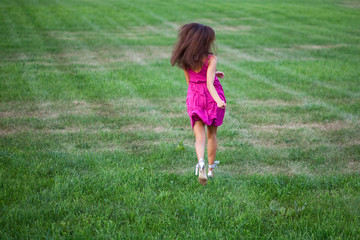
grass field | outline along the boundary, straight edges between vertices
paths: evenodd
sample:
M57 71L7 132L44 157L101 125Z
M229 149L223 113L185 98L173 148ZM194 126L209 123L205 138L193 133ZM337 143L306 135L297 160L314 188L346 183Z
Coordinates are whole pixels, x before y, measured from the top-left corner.
M0 6L0 239L222 239L360 239L360 233L360 20L360 2L331 0L295 1L212 0L202 1L41 0L1 0ZM182 71L170 65L169 59L179 26L189 22L198 22L212 26L217 34L218 69L225 72L226 78L221 80L228 103L224 123L218 130L219 149L217 155L220 164L213 179L205 187L199 184L194 174L196 161L193 132L186 111L187 86Z

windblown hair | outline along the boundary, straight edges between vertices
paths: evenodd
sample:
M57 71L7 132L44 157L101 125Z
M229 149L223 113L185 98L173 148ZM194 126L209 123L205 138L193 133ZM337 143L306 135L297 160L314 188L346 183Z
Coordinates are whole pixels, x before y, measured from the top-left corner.
M200 68L203 64L204 58L211 54L211 49L213 49L213 44L215 40L215 32L211 27L197 23L191 23L183 25L179 28L178 37L178 41L174 46L170 62L172 66L176 65L181 68L185 70L189 70L190 69L195 70Z

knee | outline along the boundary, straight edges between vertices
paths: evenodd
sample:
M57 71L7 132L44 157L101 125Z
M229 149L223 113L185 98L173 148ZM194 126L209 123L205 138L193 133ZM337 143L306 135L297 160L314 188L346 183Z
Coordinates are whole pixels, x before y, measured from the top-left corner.
M207 135L207 139L210 140L216 141L217 139L216 133L212 133L211 135L211 133Z
M198 136L196 139L196 143L199 144L204 144L206 140L205 137L201 136Z

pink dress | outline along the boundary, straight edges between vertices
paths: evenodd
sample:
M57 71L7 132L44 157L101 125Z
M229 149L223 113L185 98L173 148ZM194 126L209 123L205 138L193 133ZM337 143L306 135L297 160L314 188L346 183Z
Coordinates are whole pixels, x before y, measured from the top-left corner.
M218 108L217 104L211 95L207 87L207 76L208 62L211 57L210 54L205 61L199 73L194 72L190 69L188 72L190 77L188 89L186 102L187 106L187 111L191 121L192 129L194 126L195 122L200 120L206 125L219 126L223 123L223 119L225 114L225 109ZM220 98L225 102L226 101L223 89L217 77L215 75L214 86Z

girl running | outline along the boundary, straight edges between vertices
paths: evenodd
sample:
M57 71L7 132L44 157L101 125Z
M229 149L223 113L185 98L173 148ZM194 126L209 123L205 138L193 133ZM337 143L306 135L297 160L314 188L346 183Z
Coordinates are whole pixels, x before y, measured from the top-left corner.
M216 71L217 59L211 51L215 38L215 32L211 27L196 23L189 23L180 27L178 34L178 40L174 47L172 54L171 61L172 66L176 65L184 70L186 81L188 85L188 89L186 102L187 106L187 110L195 136L195 149L198 160L196 167L195 174L199 174L199 180L201 184L206 185L207 181L207 177L212 178L213 176L213 170L219 162L215 160L217 145L217 127L223 123L226 105L226 101L223 89L217 77L223 78L225 73ZM207 176L204 160L205 144L207 138L207 151L209 168ZM205 124L207 129L207 135L205 129Z

